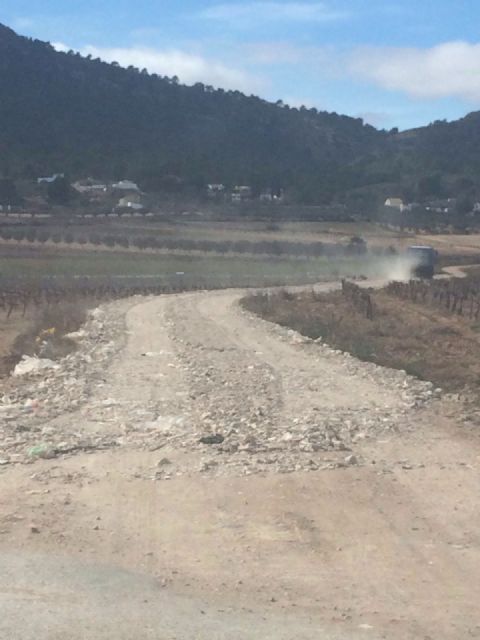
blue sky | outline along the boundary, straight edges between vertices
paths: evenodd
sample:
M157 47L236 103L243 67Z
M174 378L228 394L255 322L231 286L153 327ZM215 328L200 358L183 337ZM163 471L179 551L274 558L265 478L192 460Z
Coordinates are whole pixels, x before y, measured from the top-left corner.
M274 101L280 99L293 105L306 105L359 117L381 128L420 126L437 119L455 119L480 108L480 2L476 0L299 0L292 1L260 0L204 2L199 0L79 0L75 3L62 0L1 0L0 21L22 34L49 41L59 48L70 48L127 66L132 65L165 75L177 75L184 83L202 82L255 94Z

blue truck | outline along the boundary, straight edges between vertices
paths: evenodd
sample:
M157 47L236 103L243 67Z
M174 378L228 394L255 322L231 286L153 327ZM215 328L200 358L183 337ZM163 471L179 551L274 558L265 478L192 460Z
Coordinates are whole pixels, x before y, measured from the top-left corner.
M438 252L430 246L414 245L407 248L407 255L412 264L412 274L414 277L425 278L429 279L433 277L435 271L435 267L438 257Z

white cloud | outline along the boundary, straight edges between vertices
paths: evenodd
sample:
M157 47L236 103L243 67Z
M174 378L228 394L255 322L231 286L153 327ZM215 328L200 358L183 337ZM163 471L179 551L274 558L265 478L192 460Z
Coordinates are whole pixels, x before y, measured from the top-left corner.
M298 96L290 95L286 95L282 100L285 104L293 108L297 108L304 107L310 109L318 106L313 99L307 98L303 98Z
M67 45L62 42L58 41L57 42L53 42L51 43L52 45L57 51L65 53L69 51L70 49Z
M255 25L261 22L310 22L320 23L329 22L346 18L349 14L347 12L330 9L324 2L295 2L261 1L238 3L226 3L214 5L201 11L200 16L206 19L229 23L234 26L245 27Z
M349 57L348 66L353 74L370 80L382 88L403 92L414 98L425 99L455 97L474 102L480 100L480 44L472 44L460 41L444 43L430 48L361 48Z
M229 66L225 64L198 54L191 54L178 49L159 50L140 46L121 48L105 48L88 45L80 49L80 53L85 56L90 55L108 62L117 61L122 67L134 66L141 69L146 68L149 72L171 77L177 75L182 83L192 84L199 82L228 89L234 89L249 93L260 91L267 84L265 80L238 68ZM67 51L70 47L58 41L54 46L58 51Z

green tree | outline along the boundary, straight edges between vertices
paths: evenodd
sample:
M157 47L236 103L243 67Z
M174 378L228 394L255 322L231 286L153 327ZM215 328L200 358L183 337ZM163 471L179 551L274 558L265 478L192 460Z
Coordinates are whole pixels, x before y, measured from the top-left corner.
M442 177L441 173L437 173L422 177L418 182L417 190L420 199L423 199L427 197L440 197L444 195L444 189Z
M457 200L456 205L456 213L460 215L464 215L472 212L474 206L474 202L472 196L464 195Z
M0 180L0 204L5 206L6 205L12 205L18 203L19 199L15 183L10 179L4 178Z
M49 201L54 204L67 204L71 201L73 196L72 189L68 180L64 177L57 177L54 181L48 184L47 191Z

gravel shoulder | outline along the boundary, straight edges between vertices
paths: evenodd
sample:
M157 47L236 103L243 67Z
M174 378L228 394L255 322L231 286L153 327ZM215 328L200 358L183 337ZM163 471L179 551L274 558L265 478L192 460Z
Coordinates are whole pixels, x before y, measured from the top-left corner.
M465 425L459 400L439 396L431 385L353 358L250 315L239 307L240 291L225 291L129 300L108 305L93 313L80 337L78 350L53 370L8 381L0 408L1 447L0 486L4 503L0 519L0 562L7 577L0 592L3 632L12 637L33 637L34 627L19 634L19 614L36 621L36 639L62 637L48 633L53 618L65 625L74 620L77 638L85 637L87 622L79 622L78 607L81 603L96 637L180 638L436 638L480 637L477 611L480 552L478 501L479 442L472 423ZM67 584L76 595L70 608L50 605ZM115 620L107 612L120 600L123 613ZM142 604L124 594L145 592ZM99 584L105 584L100 604L94 593ZM104 578L96 578L90 567L95 565Z

